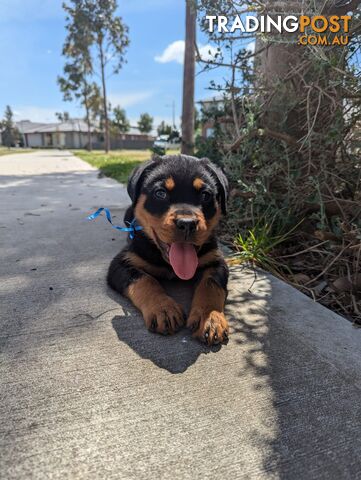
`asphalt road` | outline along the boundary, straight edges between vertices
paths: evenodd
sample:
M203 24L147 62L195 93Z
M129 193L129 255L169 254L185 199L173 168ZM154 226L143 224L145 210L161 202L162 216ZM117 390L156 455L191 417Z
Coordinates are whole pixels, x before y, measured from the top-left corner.
M147 332L137 311L125 300L107 288L105 280L106 267L125 242L124 234L111 229L103 218L88 223L85 216L100 206L109 206L118 223L128 200L124 187L109 179L99 179L96 170L66 152L45 151L0 157L0 349L0 479L284 479L361 479L361 330L281 282L259 272L251 290L255 273L237 268L232 271L227 311L232 326L229 345L210 350L193 340L185 329L172 337L161 337ZM189 303L190 289L180 283L166 286L186 307Z

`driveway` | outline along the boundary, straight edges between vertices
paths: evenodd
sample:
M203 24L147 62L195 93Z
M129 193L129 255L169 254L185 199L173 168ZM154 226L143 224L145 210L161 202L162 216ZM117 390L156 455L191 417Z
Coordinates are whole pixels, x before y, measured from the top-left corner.
M125 243L125 235L110 228L103 218L88 223L85 216L100 206L109 206L119 224L128 201L125 188L111 179L99 178L96 170L66 151L44 151L0 157L0 168L1 318L0 325L1 364L0 369L0 470L2 479L293 479L361 479L361 330L271 276L256 272L238 268L232 270L227 310L232 324L229 345L210 350L193 340L185 330L172 337L161 337L147 332L137 311L125 300L106 287L105 276L109 262ZM186 307L189 303L190 291L179 283L166 286Z

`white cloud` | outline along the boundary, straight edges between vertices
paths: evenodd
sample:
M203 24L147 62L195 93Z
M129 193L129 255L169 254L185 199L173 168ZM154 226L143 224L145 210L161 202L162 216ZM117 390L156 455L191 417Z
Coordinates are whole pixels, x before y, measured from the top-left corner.
M162 54L158 55L154 58L156 62L160 63L164 63L175 62L183 65L184 57L185 44L184 40L179 40L175 41L166 47ZM208 44L206 45L199 45L198 47L200 55L203 60L209 60L213 58L219 50L215 47Z
M110 93L108 96L110 102L113 107L120 105L123 109L140 103L148 99L153 96L154 92L150 91L141 91L139 92L133 92L121 94L117 93Z
M185 43L183 40L179 40L172 43L166 47L162 54L155 57L155 61L159 63L168 63L174 61L180 64L184 63L183 62L184 56Z
M207 44L208 45L200 46L199 47L199 52L201 59L206 61L209 60L214 59L218 51L218 48Z

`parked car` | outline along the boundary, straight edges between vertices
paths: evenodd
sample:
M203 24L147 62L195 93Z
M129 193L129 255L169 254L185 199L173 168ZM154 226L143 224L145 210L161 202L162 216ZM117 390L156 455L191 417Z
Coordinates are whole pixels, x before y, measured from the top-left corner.
M173 149L179 147L181 140L179 136L175 136L163 134L163 135L158 136L154 142L153 147L153 148L166 150L169 149Z

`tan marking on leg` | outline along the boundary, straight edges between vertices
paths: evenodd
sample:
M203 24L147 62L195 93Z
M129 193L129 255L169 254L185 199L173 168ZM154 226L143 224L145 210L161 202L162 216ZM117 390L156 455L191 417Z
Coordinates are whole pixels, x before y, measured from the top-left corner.
M200 282L195 291L189 317L187 321L187 326L193 331L195 336L209 345L223 342L228 339L228 323L224 315L224 306L226 297L226 293L220 286L215 283L211 277L215 269L209 268L204 274Z
M144 275L134 282L126 289L125 294L142 313L144 318L145 323L148 329L155 332L163 334L171 334L178 330L183 325L184 321L182 308L170 297L166 293L158 281L149 275Z
M132 252L127 252L124 256L128 263L132 266L149 274L155 276L159 278L172 278L172 272L165 267L161 267L151 264L144 259L138 255Z

